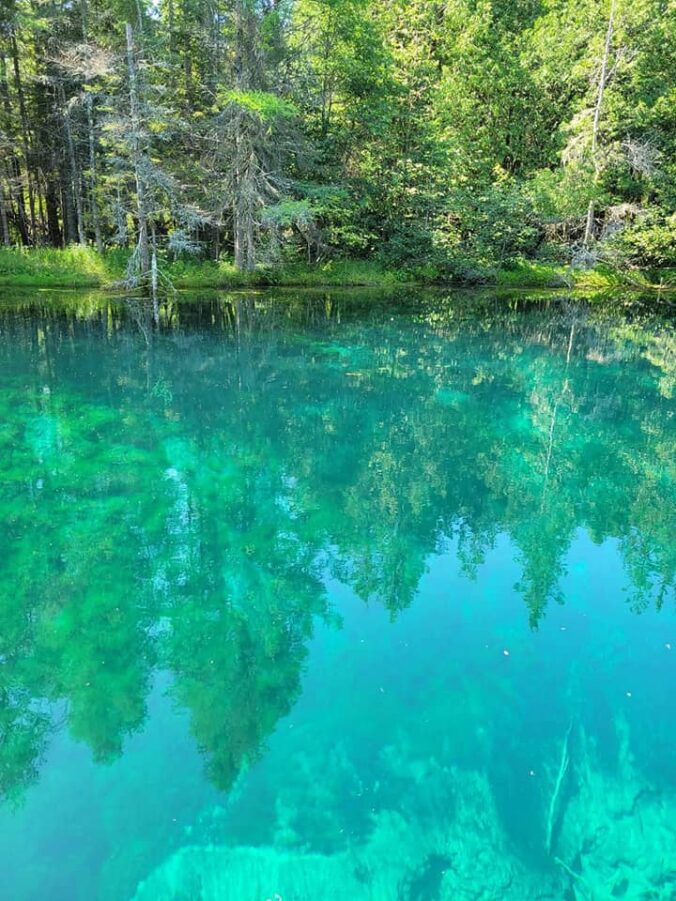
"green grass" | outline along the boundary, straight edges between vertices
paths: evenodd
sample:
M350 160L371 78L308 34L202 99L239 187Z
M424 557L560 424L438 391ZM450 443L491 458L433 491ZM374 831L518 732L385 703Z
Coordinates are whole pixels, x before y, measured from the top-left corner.
M555 264L532 261L517 261L507 268L499 270L495 277L494 282L498 287L511 288L535 287L542 288L549 288L572 287L574 282L574 278L565 266Z
M599 290L619 288L632 289L640 291L673 291L676 287L676 272L672 269L665 269L657 271L628 269L624 270L615 269L609 266L601 264L593 269L577 274L575 278L575 286L584 290Z
M171 281L176 288L228 288L250 286L264 283L262 269L251 273L238 271L231 261L222 260L217 262L211 261L189 262L178 261L160 264L162 273Z
M64 249L42 248L30 249L0 248L0 285L48 287L100 287L110 284L114 279L114 269L118 268L122 272L125 268L119 266L119 254L109 254L101 255L92 249L74 245Z
M349 261L332 261L316 265L298 264L277 268L261 266L253 272L239 272L230 261L190 263L175 262L164 265L163 272L177 288L227 288L256 285L299 286L358 286L389 287L407 281L399 273L386 270L376 264L365 261Z
M311 265L298 263L277 268L261 266L253 272L239 272L230 260L219 261L174 261L161 264L162 273L179 289L225 289L256 286L320 287L327 286L381 287L386 288L406 284L464 284L463 279L443 278L429 266L416 271L387 269L375 262L363 260L340 260ZM120 249L99 254L93 249L73 245L65 249L40 248L34 249L0 248L0 286L56 288L64 287L109 289L119 285L124 276L129 254L128 250ZM673 269L656 272L622 271L602 266L589 271L572 271L564 265L524 260L517 261L496 272L477 273L483 285L509 289L530 288L571 288L594 291L618 288L652 291L676 289L676 273Z
M574 269L564 265L525 260L516 262L498 272L494 282L489 281L502 288L573 288L577 291L592 292L617 289L634 290L643 292L660 291L673 291L676 287L676 271L667 269L657 271L624 269L617 269L605 264L599 264L590 270Z
M338 260L312 266L299 264L285 268L280 272L277 284L288 285L315 285L381 287L391 287L405 283L412 283L420 280L409 277L407 273L394 270L387 270L375 263L357 260Z
M230 260L193 262L177 261L161 263L161 272L178 288L229 288L272 285L289 286L362 286L387 287L413 281L398 272L385 270L380 265L366 261L332 261L317 265L296 264L280 268L261 266L253 272L239 272ZM110 288L123 279L129 252L121 250L107 252L102 255L90 248L72 246L65 249L40 248L30 249L0 248L0 286L67 287L91 287Z

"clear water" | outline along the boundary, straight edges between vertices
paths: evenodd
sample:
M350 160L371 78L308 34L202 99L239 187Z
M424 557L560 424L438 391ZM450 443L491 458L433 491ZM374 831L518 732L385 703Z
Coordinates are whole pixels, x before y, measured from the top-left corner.
M182 299L160 308L90 295L29 294L0 301L0 891L2 899L249 901L676 898L675 336L665 305L443 294L289 293Z

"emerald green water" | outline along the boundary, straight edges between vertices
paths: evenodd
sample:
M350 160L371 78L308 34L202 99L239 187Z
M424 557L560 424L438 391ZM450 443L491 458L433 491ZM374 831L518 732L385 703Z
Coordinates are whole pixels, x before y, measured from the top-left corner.
M447 294L289 293L184 298L159 308L89 295L32 294L0 300L0 890L1 899L256 901L455 901L459 899L676 899L675 337L666 304Z

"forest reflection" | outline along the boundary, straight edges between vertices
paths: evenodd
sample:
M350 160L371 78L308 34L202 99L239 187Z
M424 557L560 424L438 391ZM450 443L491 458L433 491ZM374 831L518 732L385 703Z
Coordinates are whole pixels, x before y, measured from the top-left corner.
M315 617L335 618L325 586L328 578L347 583L359 598L384 605L393 617L413 602L430 558L452 544L467 578L479 578L482 564L500 536L509 539L519 565L524 614L535 629L552 601L566 602L560 587L570 545L581 529L596 542L615 540L626 568L632 610L666 603L674 589L673 398L676 364L674 331L667 319L639 303L437 293L392 298L375 293L281 293L277 296L245 294L170 301L160 306L78 294L43 300L31 295L0 306L0 795L15 800L37 775L51 735L62 724L102 762L122 754L125 738L143 727L153 674L166 671L175 703L189 712L191 729L212 783L225 791L297 700Z

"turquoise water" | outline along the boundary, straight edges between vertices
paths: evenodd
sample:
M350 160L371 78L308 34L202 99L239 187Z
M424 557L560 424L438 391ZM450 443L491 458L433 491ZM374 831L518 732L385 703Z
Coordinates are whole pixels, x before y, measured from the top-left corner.
M2 899L256 901L455 901L459 899L676 899L676 622L674 596L676 513L676 341L668 307L659 304L438 293L281 293L188 298L153 308L94 295L31 294L0 300L0 894Z

